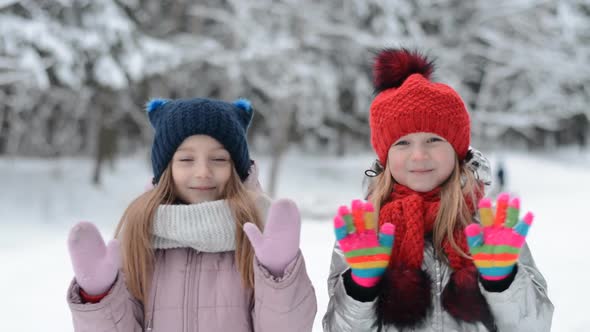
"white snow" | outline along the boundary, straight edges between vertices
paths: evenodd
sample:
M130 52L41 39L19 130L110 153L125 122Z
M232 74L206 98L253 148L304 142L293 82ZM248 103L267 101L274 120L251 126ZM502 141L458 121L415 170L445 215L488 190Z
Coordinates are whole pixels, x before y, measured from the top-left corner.
M146 157L120 159L114 171L105 170L104 184L99 188L91 187L92 162L85 160L72 159L56 161L21 159L0 159L0 282L2 331L73 331L69 309L65 300L66 289L72 277L72 271L66 247L66 239L69 228L79 220L89 220L98 224L105 238L110 238L121 214L132 198L140 193L149 179L150 170ZM585 309L590 296L586 273L590 272L590 264L585 258L586 230L590 230L586 205L590 196L590 152L570 151L541 155L510 152L488 154L493 164L501 158L506 166L509 190L521 196L523 209L532 211L537 215L528 240L538 266L548 280L550 296L555 306L552 331L565 332L586 331L590 321ZM282 163L278 196L292 198L299 204L304 218L301 247L306 260L309 274L314 284L318 300L318 310L314 331L321 331L321 320L328 302L326 282L334 236L331 225L331 216L339 206L361 196L361 183L363 172L371 163L371 155L363 154L341 158L303 155L292 151ZM269 166L267 157L258 158L264 185Z
M97 62L94 67L94 77L98 83L104 86L110 86L115 89L122 89L128 86L128 82L124 72L110 55L103 55Z

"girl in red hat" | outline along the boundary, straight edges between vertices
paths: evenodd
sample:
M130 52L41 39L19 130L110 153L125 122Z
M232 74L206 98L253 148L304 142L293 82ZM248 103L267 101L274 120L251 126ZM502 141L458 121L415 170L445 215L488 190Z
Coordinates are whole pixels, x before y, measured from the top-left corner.
M377 55L374 67L375 98L370 107L371 144L379 160L375 179L369 188L369 202L354 200L351 207L341 206L334 220L337 243L334 250L328 284L330 299L328 310L323 321L324 331L550 331L553 306L547 295L545 280L536 267L525 240L534 216L528 212L521 220L519 216L520 201L505 194L499 196L494 210L490 201L484 198L483 181L478 172L484 166L480 154L470 149L470 118L462 99L450 86L430 80L434 64L422 54L406 50L387 49Z

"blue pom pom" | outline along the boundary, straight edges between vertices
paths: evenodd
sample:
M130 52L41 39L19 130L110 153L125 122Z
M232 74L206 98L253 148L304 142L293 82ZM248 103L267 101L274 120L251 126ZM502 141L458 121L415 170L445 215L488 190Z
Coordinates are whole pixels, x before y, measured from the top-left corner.
M159 108L168 102L168 100L166 99L157 98L151 100L147 103L146 108L147 112L149 113Z
M238 107L247 112L250 113L252 112L252 108L251 103L248 99L242 98L239 99L233 102L233 104Z

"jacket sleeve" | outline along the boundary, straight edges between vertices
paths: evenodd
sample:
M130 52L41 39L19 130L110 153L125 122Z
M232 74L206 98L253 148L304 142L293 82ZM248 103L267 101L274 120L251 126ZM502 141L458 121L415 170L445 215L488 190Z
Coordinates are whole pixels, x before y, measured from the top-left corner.
M287 267L283 276L279 278L275 277L255 259L254 266L255 285L254 294L254 306L252 310L252 318L255 332L272 332L276 331L295 332L312 331L314 319L317 311L317 302L314 289L306 271L305 262L300 251L297 256Z
M74 331L79 332L130 331L143 332L143 314L142 305L131 296L127 289L120 271L115 283L109 293L97 303L83 303L80 294L80 287L74 279L70 285L67 295L67 299L72 315Z
M517 271L513 281L509 287L502 292L488 292L480 283L480 288L490 307L493 314L499 331L520 331L525 332L532 331L539 332L550 331L554 307L547 294L547 284L544 278L537 268L535 264L528 245L525 244L522 249L517 266Z
M376 318L374 311L376 299L369 302L361 302L348 295L344 284L343 275L349 268L339 247L336 244L333 251L328 282L328 288L329 302L327 310L323 318L323 328L325 332L339 332L376 331L377 327L375 326ZM389 326L387 331L397 331L393 326Z

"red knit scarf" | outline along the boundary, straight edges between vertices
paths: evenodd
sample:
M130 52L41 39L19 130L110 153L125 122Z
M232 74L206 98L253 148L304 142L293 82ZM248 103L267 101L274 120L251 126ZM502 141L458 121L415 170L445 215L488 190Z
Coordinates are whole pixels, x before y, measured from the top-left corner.
M399 184L394 184L390 199L381 208L379 214L379 225L390 222L395 225L395 241L389 265L381 283L381 290L376 307L379 324L392 324L398 327L417 327L424 322L432 306L431 283L430 276L421 269L424 253L425 236L431 236L440 205L441 187L428 192L421 193ZM447 312L457 319L469 322L481 321L487 326L493 326L493 318L486 301L479 289L477 272L471 260L465 258L445 239L442 244L443 249L453 273L441 296L443 306ZM468 247L463 227L458 226L454 233L454 239L463 252L468 253ZM476 204L470 198L464 197L472 213L474 213Z
M425 236L432 234L435 221L440 205L440 187L425 193L416 192L403 185L395 184L390 200L381 208L379 216L379 225L389 222L396 226L394 249L392 253L391 261L396 268L402 266L410 268L419 269L423 260ZM453 248L448 240L443 240L443 249L454 271L474 265L469 259L463 257ZM454 233L454 239L464 253L468 253L468 248L463 228L458 228Z

